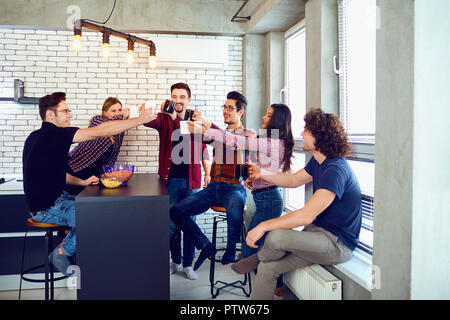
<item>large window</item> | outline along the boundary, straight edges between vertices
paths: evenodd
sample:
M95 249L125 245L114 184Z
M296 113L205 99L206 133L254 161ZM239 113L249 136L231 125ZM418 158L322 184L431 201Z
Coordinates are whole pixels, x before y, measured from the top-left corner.
M375 132L376 65L376 0L339 0L339 61L340 111L340 115L346 127L348 133L352 136L374 136Z
M373 217L374 175L375 165L373 161L374 157L375 131L376 79L376 37L377 15L376 0L338 0L339 50L339 66L340 118L344 124L354 148L350 163L360 183L363 195L362 199L363 211L363 216L359 248L369 253L372 253L373 237Z
M361 188L362 196L362 224L360 232L360 240L358 246L359 248L368 253L372 253L373 243L373 225L374 209L373 211L374 180L375 168L374 163L361 161L356 161L350 160L349 163L356 175Z
M293 118L292 121L292 130L295 138L300 138L300 135L304 127L303 117L305 113L306 97L306 61L305 38L305 28L302 27L286 38L286 66L285 71L286 77L285 81L286 85L285 92L285 103L290 107Z
M376 0L338 0L339 46L339 56L337 67L339 78L339 116L344 124L353 146L353 151L348 160L360 183L362 191L363 216L359 248L371 254L373 243L373 222L374 172L375 168L374 159L375 132L376 64L376 25L377 21ZM297 143L293 168L293 173L305 166L305 155L301 148L302 143L300 134L304 126L303 117L306 110L306 72L305 28L301 26L287 32L286 41L285 82L284 101L291 109L293 116L293 130ZM303 207L305 202L304 188L284 189L285 210L290 211Z
M306 110L306 63L305 30L303 22L301 22L286 32L285 49L285 81L284 98L283 102L289 106L292 116L292 129L295 139L300 142L301 134L304 127L303 117ZM288 212L303 207L305 202L305 189L303 185L302 187L293 189L284 189L283 194L284 195L285 209ZM297 144L292 162L291 171L295 172L301 169L305 166L305 155L301 149L301 143Z

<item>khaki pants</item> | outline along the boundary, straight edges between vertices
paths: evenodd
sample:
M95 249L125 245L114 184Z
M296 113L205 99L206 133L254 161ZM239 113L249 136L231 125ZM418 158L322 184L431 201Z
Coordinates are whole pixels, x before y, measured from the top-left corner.
M332 265L342 263L350 259L352 255L352 251L347 247L334 235L324 229L311 224L305 227L304 231L288 230L275 230L270 232L267 236L263 247L258 251L257 255L260 261L258 266L251 299L256 300L268 300L272 299L278 276L287 272L313 264Z

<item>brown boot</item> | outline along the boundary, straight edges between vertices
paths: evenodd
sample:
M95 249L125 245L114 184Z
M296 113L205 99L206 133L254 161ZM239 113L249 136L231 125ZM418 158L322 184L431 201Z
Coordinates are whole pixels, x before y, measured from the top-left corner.
M231 265L232 270L239 274L246 274L256 269L260 261L256 254L254 254L246 258L242 259Z

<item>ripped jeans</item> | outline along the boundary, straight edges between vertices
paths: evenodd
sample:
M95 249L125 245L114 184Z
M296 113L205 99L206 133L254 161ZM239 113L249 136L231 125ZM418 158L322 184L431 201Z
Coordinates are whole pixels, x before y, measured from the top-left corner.
M64 190L60 197L56 199L54 205L42 211L38 211L34 217L30 214L35 221L39 222L55 224L69 226L72 228L65 238L63 240L63 246L62 244L61 249L68 257L74 254L76 250L76 242L75 225L76 221L75 216L75 201L68 199L69 195Z

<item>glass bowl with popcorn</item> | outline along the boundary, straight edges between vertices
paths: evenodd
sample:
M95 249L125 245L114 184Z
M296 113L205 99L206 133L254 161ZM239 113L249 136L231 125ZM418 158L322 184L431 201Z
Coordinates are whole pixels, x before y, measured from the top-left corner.
M107 178L114 178L122 181L122 185L126 185L128 180L131 178L134 172L134 165L122 164L115 164L113 165L104 165L102 166L103 170L103 176Z
M107 177L103 175L100 178L100 180L103 186L107 188L116 188L122 185L123 181L120 179L112 177Z

